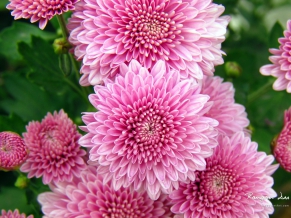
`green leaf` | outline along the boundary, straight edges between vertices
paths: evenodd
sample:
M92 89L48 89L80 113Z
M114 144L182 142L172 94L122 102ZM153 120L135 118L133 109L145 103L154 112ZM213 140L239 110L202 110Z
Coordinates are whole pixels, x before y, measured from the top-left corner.
M257 129L256 127L252 135L252 141L254 141L258 143L258 149L259 151L263 151L269 154L271 153L271 149L270 144L272 140L272 136L273 136L269 131L264 128L262 128L258 127Z
M35 26L21 22L14 22L12 26L4 29L0 34L0 53L4 55L7 59L13 63L14 62L21 60L21 57L17 49L17 43L21 42L25 42L29 44L30 44L32 35L41 37L47 40L51 40L55 38L55 34L41 30Z
M27 80L21 72L13 73L14 74L8 73L3 75L3 87L9 94L10 98L1 99L0 104L1 108L8 113L13 113L19 116L25 122L37 119L38 120L42 119L48 111L60 110L60 103L55 96L52 96L36 85Z
M29 74L28 77L31 81L43 87L47 90L55 93L60 92L66 87L64 75L59 67L58 55L54 53L52 45L48 43L43 39L38 37L32 36L31 46L24 42L20 42L18 46L20 54L22 55L27 64L32 70Z
M284 111L288 109L290 106L291 99L291 95L285 92L278 92L271 89L264 94L263 94L249 105L247 109L248 116L254 129L252 136L252 140L258 142L260 151L264 151L270 154L270 144L275 135L277 135L282 130L283 124L283 119Z
M25 190L22 190L15 187L9 187L5 186L7 187L1 187L0 194L0 208L6 210L12 210L19 209L19 210L21 213L32 214L33 208L27 204L26 195L26 194Z
M50 22L55 29L58 30L59 30L58 35L61 36L62 36L61 29L58 21L56 16L54 16L50 21ZM67 12L62 14L62 15L67 23L68 19L69 18L70 18L72 14L72 12L70 11Z
M17 115L12 113L10 116L6 116L2 115L0 117L0 132L3 131L10 131L18 133L20 135L25 131L25 127L26 123L18 116Z
M291 6L289 1L286 5L283 5L279 7L271 9L272 10L266 11L264 12L265 18L264 16L264 21L265 25L269 31L272 28L275 23L276 22L278 21L282 24L280 25L286 26L286 23L289 18L290 20L290 16Z
M6 7L6 5L10 2L7 0L1 0L0 3L0 10L7 10Z
M87 101L87 98L82 91L82 89L79 85L77 80L75 74L68 75L64 75L64 74L60 67L63 65L59 63L59 59L58 55L54 53L53 46L42 39L38 37L32 36L32 41L31 46L26 43L22 42L19 43L19 51L30 68L31 68L31 72L29 73L28 77L33 83L37 84L45 89L51 93L60 95L67 91L71 92L74 91L79 94ZM72 64L71 59L69 64Z
M268 44L269 48L278 48L279 46L279 44L278 39L282 37L283 37L283 33L284 29L283 28L279 22L276 22L272 28L269 36L269 41L268 39L269 43Z

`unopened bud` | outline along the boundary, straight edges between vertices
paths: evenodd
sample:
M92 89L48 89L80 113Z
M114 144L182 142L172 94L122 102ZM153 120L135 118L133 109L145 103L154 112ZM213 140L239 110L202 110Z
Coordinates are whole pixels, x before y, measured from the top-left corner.
M69 54L68 53L66 54L60 54L59 59L59 66L61 70L65 76L69 76L72 72L73 69L72 64L73 64Z
M28 150L24 143L23 139L16 133L12 132L0 132L0 169L5 170L13 170L18 168L26 159L28 155Z
M237 78L235 77L239 77L241 74L242 70L238 63L236 62L226 62L225 65L225 69L227 76Z
M28 178L27 177L23 175L19 175L15 183L15 186L18 188L22 189L26 188L29 182Z
M66 39L62 38L57 38L59 39L55 39L53 45L54 50L56 54L64 54L68 53L68 52L71 47L71 46Z
M281 167L285 169L286 171L291 172L291 106L289 109L285 111L284 116L284 126L282 130L278 135L274 137L273 141L271 143L271 147L274 155L276 159L281 166Z

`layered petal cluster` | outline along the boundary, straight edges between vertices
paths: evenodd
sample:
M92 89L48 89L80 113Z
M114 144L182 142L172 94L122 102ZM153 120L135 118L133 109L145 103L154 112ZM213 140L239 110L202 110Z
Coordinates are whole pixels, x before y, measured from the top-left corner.
M289 93L291 93L291 20L287 20L287 30L284 31L284 37L280 38L278 40L280 44L279 49L271 49L269 50L272 55L274 56L270 56L269 59L272 63L261 67L259 72L263 75L276 77L277 78L273 85L273 89L278 91L287 89L285 90Z
M85 113L82 118L86 126L81 127L87 134L81 138L79 142L82 146L90 148L90 161L99 163L98 173L106 174L105 180L113 180L113 186L117 190L122 186L126 187L133 185L135 190L146 190L152 199L157 199L161 191L168 193L178 186L178 181L185 181L189 177L192 181L195 177L194 170L205 170L205 158L211 156L214 148L217 144L216 138L218 133L216 129L218 122L211 118L204 116L211 105L205 106L209 99L207 95L200 94L201 87L193 80L187 79L181 81L179 72L175 70L167 71L164 61L159 61L155 64L150 72L134 59L129 65L121 64L120 73L114 82L108 79L104 80L104 86L98 85L94 87L96 93L89 96L90 102L99 111Z
M2 210L0 216L0 218L33 218L34 216L32 215L26 216L24 213L20 214L18 209L16 209L13 211L9 210L9 211Z
M44 29L47 24L47 23L53 16L62 14L70 10L74 10L75 6L74 7L75 3L79 0L8 0L11 2L7 5L6 9L12 10L11 15L14 16L14 19L18 19L22 18L29 19L33 23L39 21L39 27L40 29Z
M179 70L183 78L193 77L197 79L202 79L204 74L209 75L213 75L215 65L223 64L221 45L225 38L226 27L230 19L228 16L220 16L224 11L224 6L215 4L210 0L205 1L189 0L97 0L82 0L76 4L76 8L67 26L70 32L69 40L75 47L74 51L75 55L79 60L83 60L83 65L81 69L82 77L79 83L84 86L100 84L105 77L113 78L118 71L118 66L122 63L128 63L133 59L137 59L146 69L151 69L158 60L162 60L166 61L167 66Z
M276 139L274 145L273 149L273 153L276 159L280 164L286 171L291 172L291 106L289 109L285 111L284 118L284 126L282 130Z
M12 170L18 167L25 161L28 156L28 150L24 143L23 139L17 134L13 132L0 132L0 169L8 170Z
M72 121L64 111L60 110L58 114L55 110L54 114L48 113L41 122L35 121L30 122L26 128L27 132L23 134L25 143L30 151L29 155L25 163L21 166L20 170L23 172L28 172L28 178L36 177L38 178L42 176L42 180L45 185L53 181L55 182L64 181L71 181L74 176L79 176L80 171L86 167L83 157L86 153L85 151L81 149L78 141L81 136L78 132L76 127Z
M161 194L159 198L155 202L155 204L159 203L158 204L162 203L162 208L163 208L165 212L164 211L163 217L168 218L176 218L176 214L175 214L171 211L171 207L174 205L171 203L171 199L170 199L168 194Z
M96 175L96 168L92 167L88 167L88 169L81 172L80 178L75 178L72 183L64 182L50 185L52 192L46 192L39 195L38 200L42 207L42 210L45 215L45 218L92 218L113 217L120 218L124 217L141 218L170 218L173 214L169 210L168 206L164 205L165 197L161 195L161 199L154 201L149 198L146 192L139 192L133 191L128 188L121 188L116 191L112 188L111 183L103 183L103 179L101 175Z
M251 142L249 137L245 137L243 132L238 132L231 137L220 135L218 138L219 145L215 149L213 156L206 159L207 165L207 170L196 172L196 180L185 183L181 183L178 190L173 191L169 196L171 198L174 205L171 209L173 213L182 214L185 218L196 217L194 218L210 217L214 218L225 217L229 217L233 218L240 217L267 217L274 212L274 208L269 199L276 197L276 192L272 189L273 181L271 174L278 168L278 164L271 165L274 159L273 155L267 155L263 152L257 152L257 143Z
M232 83L228 82L223 82L223 79L219 77L204 77L203 82L201 93L205 94L210 96L210 100L212 105L210 109L206 114L206 116L216 119L219 123L217 128L220 133L231 137L235 133L241 131L245 131L248 136L246 128L249 124L249 120L247 119L247 115L245 111L245 107L243 105L235 103L234 95L235 91Z

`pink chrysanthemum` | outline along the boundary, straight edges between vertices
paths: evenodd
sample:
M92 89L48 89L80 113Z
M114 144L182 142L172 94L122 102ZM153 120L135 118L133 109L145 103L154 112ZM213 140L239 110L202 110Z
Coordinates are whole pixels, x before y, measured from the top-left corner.
M273 85L273 89L278 91L287 89L285 90L289 93L291 93L291 45L290 47L291 41L291 20L287 20L287 30L284 31L284 37L278 39L280 45L279 49L272 49L268 50L274 55L269 57L269 60L274 64L269 64L264 66L260 68L260 73L263 75L270 76L270 75L277 78Z
M15 21L17 19L23 18L28 19L33 23L39 21L39 27L40 29L44 29L47 24L47 23L53 16L62 14L70 10L74 10L75 6L74 7L75 3L79 0L9 0L10 2L7 6L6 8L12 11L11 15L14 16Z
M35 216L31 215L27 216L23 213L21 215L18 210L19 209L15 209L14 211L9 210L9 211L2 210L1 213L0 218L32 218Z
M74 53L79 60L83 59L83 65L81 69L82 77L79 83L84 86L100 84L104 78L109 77L110 78L114 77L118 70L119 63L127 63L134 59L138 60L142 65L149 69L159 60L165 60L168 67L180 70L183 78L193 77L201 80L204 74L209 75L213 75L215 65L223 64L221 45L225 38L226 27L230 19L227 15L220 17L224 10L224 6L215 4L210 0L205 1L189 0L104 0L97 1L93 0L82 0L76 4L76 9L69 21L68 28L71 31L69 39L72 44L75 45Z
M16 168L20 166L26 159L28 155L28 150L24 143L23 139L17 134L13 132L0 132L0 169L9 170L15 169Z
M164 208L164 195L161 200L153 201L148 197L146 192L138 192L132 191L128 188L121 188L117 191L114 190L109 182L104 184L102 175L96 175L96 169L93 167L89 167L88 171L81 171L81 178L75 178L72 183L63 182L52 185L50 185L52 192L43 193L38 196L38 200L42 206L42 210L46 218L97 218L108 217L125 218L129 217L136 218L170 218L168 210L166 205L167 212Z
M219 124L217 128L220 133L231 137L235 133L241 131L245 131L248 136L246 128L249 124L249 120L247 119L247 115L245 111L245 106L235 103L234 95L235 91L232 83L228 82L223 82L223 79L219 77L204 77L203 82L201 93L206 94L210 96L210 100L212 105L210 109L205 115L212 118L218 120Z
M154 202L159 203L161 202L163 206L161 207L164 209L165 213L164 212L163 217L168 218L176 218L174 213L171 210L171 208L173 205L170 198L169 199L169 195L165 194L164 194L160 195L160 196L157 201Z
M280 164L286 171L291 172L291 106L289 109L285 111L284 116L284 126L282 130L274 142L273 153L276 159Z
M79 176L80 170L85 169L86 165L82 157L87 153L79 147L78 141L81 136L78 132L74 124L63 110L58 113L54 111L54 114L48 113L46 117L41 122L33 121L26 127L27 132L23 134L24 140L30 151L27 161L21 166L20 170L23 172L28 172L28 178L36 177L38 178L42 176L43 183L47 184L52 181L56 182L63 181L71 181L74 176Z
M121 75L117 76L115 82L107 79L104 86L99 85L95 86L95 94L90 94L89 99L98 112L85 113L83 120L87 126L81 128L88 133L80 139L79 143L83 146L91 148L90 153L90 160L99 164L98 171L106 174L106 180L113 179L113 186L117 190L122 186L126 187L133 184L135 190L147 190L152 199L157 199L161 191L168 193L178 186L178 181L184 181L188 178L195 179L194 171L205 169L205 158L211 155L216 144L217 131L215 127L219 124L216 120L204 116L210 106L204 107L210 96L200 94L201 87L192 80L188 79L181 81L179 72L175 70L167 71L164 61L159 61L153 66L151 73L134 60L128 65L121 64Z
M231 137L219 135L218 140L219 144L215 150L213 156L206 158L207 166L205 171L196 172L196 180L191 182L180 184L179 189L174 191L169 195L174 205L171 209L173 213L184 214L185 218L195 217L196 218L209 217L214 218L225 217L229 218L244 217L268 217L268 214L272 214L274 209L269 199L276 197L275 191L271 188L273 184L273 179L270 175L278 168L278 164L271 165L274 159L273 155L267 155L263 152L257 152L257 143L251 141L249 137L245 137L243 132L238 132Z

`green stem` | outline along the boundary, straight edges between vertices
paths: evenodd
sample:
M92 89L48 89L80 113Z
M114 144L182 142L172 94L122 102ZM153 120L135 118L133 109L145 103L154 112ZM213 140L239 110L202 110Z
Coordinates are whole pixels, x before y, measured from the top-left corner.
M62 14L60 15L56 15L59 25L60 25L63 36L65 39L68 39L69 34L67 29L66 27L66 23L64 18Z
M264 94L269 90L272 88L272 84L274 83L274 79L270 79L264 86L262 86L257 90L249 95L247 99L248 104L252 103L254 101L260 97Z
M74 58L75 57L71 54L69 54L70 58L72 62L76 77L76 81L79 81L80 77L80 72L79 74L80 68L78 61ZM88 96L89 94L88 89L86 87L82 87L82 91L85 96Z
M69 55L71 60L73 64L74 71L76 72L76 77L77 81L78 81L80 76L79 73L80 68L79 70L79 64L78 63L71 53Z
M78 82L80 78L80 74L79 72L80 68L78 63L75 58L74 58L72 54L69 54L71 61L72 61L74 70L76 72L75 76L76 74L76 79ZM82 95L86 96L86 101L88 101L88 96L90 93L90 92L87 87L82 87L81 89Z
M57 15L57 19L59 24L60 25L63 36L68 43L68 38L69 34L67 29L66 27L66 23L64 18L62 14L61 15ZM76 91L86 100L84 101L88 101L88 94L87 89L83 88L78 88L74 83L67 79L65 79L68 84ZM80 68L78 63L71 53L69 53L70 58L72 62L76 77L76 80L79 81L80 77L80 72L79 74Z
M85 94L84 89L81 89L77 86L70 80L68 78L64 78L67 83L78 93L83 97L86 102L88 101L88 97L86 93Z

